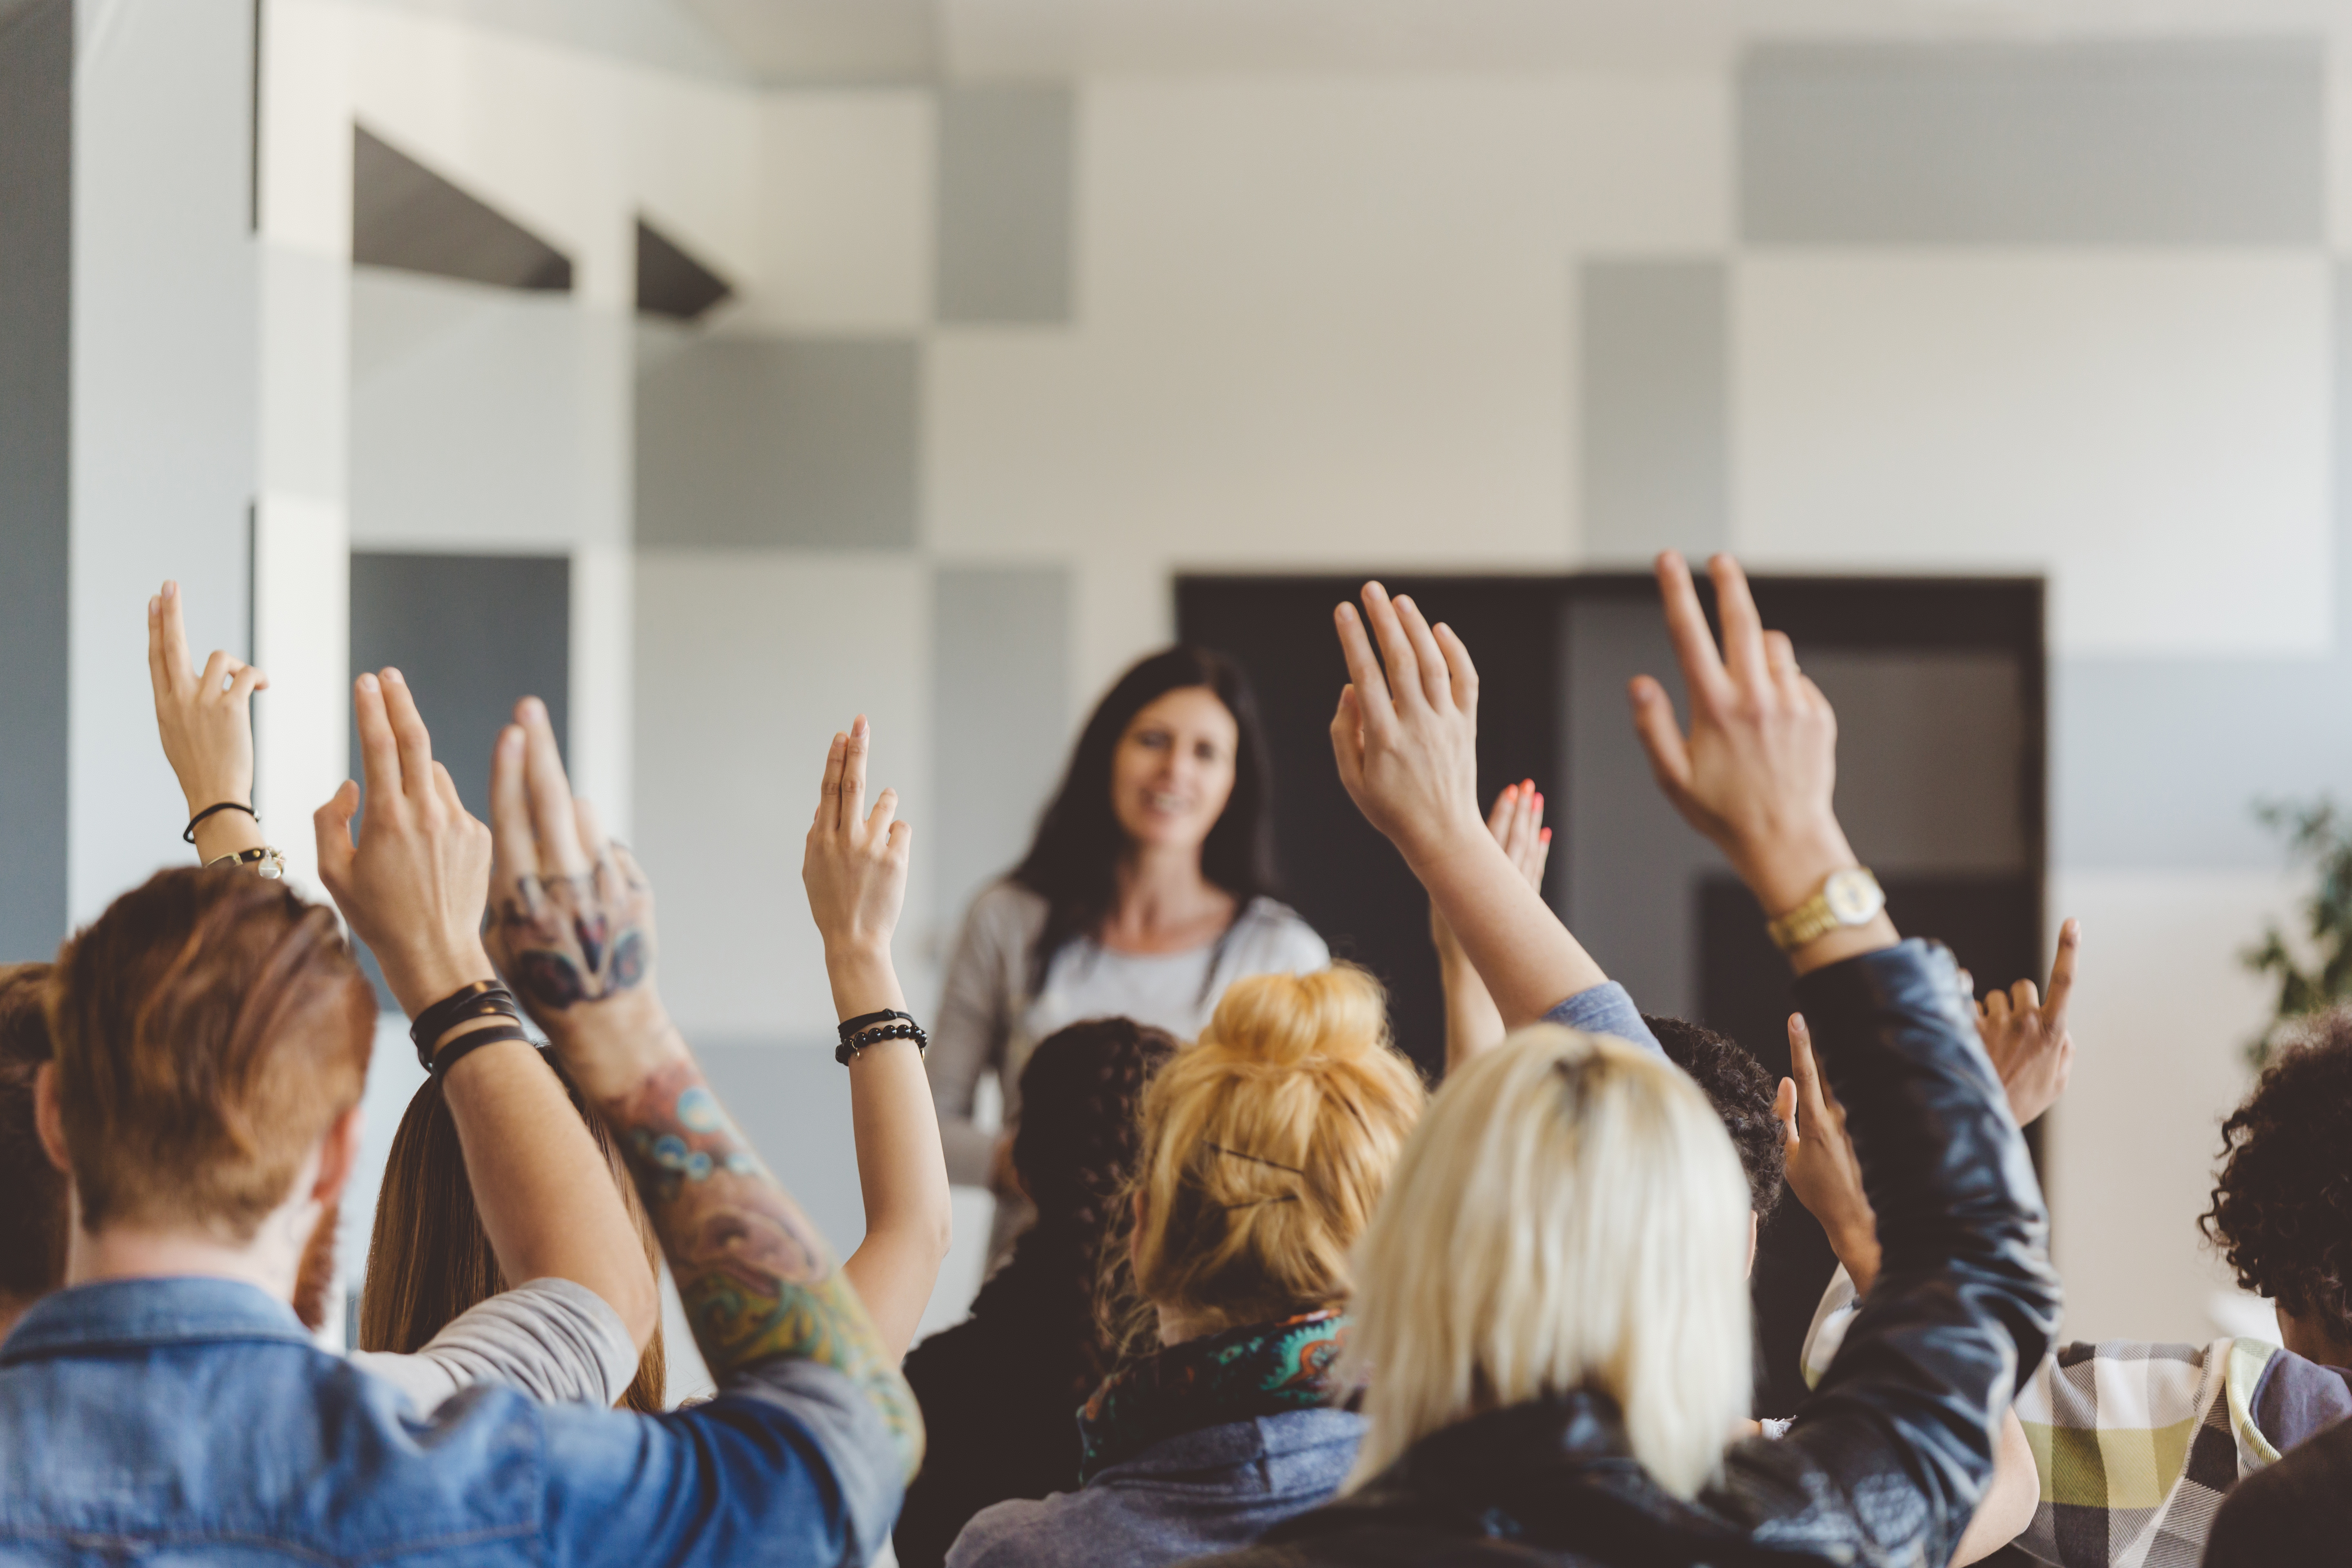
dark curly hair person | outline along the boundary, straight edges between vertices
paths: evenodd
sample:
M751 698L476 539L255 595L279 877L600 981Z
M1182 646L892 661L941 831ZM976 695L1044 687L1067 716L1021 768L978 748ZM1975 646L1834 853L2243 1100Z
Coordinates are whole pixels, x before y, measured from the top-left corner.
M1016 1179L1036 1211L1035 1222L1017 1237L1008 1261L982 1287L966 1321L923 1341L908 1356L903 1369L921 1405L929 1441L924 1468L909 1488L893 1538L900 1568L937 1568L968 1521L983 1508L1010 1499L1036 1499L1076 1487L1079 1454L1076 1412L1108 1370L1115 1352L1096 1302L1107 1241L1120 1234L1118 1201L1138 1151L1137 1105L1146 1082L1179 1047L1173 1036L1121 1016L1074 1023L1040 1042L1020 1076L1021 1119L1010 1156Z
M2241 1286L2274 1302L2283 1343L2291 1351L2324 1366L2352 1367L2352 1009L2321 1015L2263 1073L2253 1091L2221 1126L2221 1169L2200 1229L2222 1253Z
M1645 1014L1642 1016L1667 1056L1698 1085L1715 1109L1730 1135L1749 1185L1752 1212L1758 1224L1770 1216L1785 1189L1785 1150L1781 1124L1774 1111L1779 1080L1744 1046L1704 1026L1683 1019Z

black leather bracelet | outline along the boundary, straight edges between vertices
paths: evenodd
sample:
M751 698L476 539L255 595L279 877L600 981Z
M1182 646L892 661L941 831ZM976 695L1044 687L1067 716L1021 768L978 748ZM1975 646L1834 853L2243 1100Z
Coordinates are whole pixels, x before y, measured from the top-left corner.
M194 815L184 829L184 842L194 845L195 827L210 816L226 810L242 811L253 818L257 825L260 819L252 806L242 802L224 801L209 806Z
M916 1044L919 1057L927 1057L928 1034L906 1014L893 1013L889 1016L901 1021L872 1025L845 1038L836 1049L836 1062L845 1066L866 1049L891 1039L912 1039Z
M432 1058L427 1070L436 1076L444 1076L462 1058L482 1047L505 1041L532 1042L519 1024L509 1022L478 1029L460 1037Z
M453 1027L466 1020L498 1014L520 1023L522 1012L509 988L495 979L473 983L422 1010L412 1022L410 1032L421 1065L430 1069L434 1047Z

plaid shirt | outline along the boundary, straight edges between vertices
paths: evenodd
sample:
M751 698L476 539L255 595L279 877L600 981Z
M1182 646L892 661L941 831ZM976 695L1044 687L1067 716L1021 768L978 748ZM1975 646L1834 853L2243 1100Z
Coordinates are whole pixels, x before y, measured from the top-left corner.
M2121 1341L2064 1343L2053 1350L2018 1394L2014 1406L2033 1451L2042 1488L2033 1521L2013 1544L2059 1568L2198 1568L2216 1509L2236 1482L2309 1436L2352 1415L2352 1372L2320 1366L2265 1341L2223 1338L2204 1345ZM1825 1373L1859 1307L1849 1278L1841 1268L1825 1294L1803 1348L1803 1369L1810 1385Z

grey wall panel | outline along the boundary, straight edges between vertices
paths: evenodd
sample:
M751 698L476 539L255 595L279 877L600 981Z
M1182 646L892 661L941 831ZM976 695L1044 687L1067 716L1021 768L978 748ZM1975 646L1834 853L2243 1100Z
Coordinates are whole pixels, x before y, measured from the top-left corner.
M942 89L937 119L936 308L939 321L953 323L1062 323L1072 319L1074 294L1075 116L1073 93L1066 84L993 84Z
M1727 540L1728 426L1726 268L1718 259L1587 260L1579 273L1580 356L1583 544L1588 560L1601 564L1632 563L1673 546L1696 557L1723 548Z
M944 921L958 921L973 891L1021 857L1072 744L1068 676L1071 636L1071 574L1061 567L941 567L934 578L933 639L934 809L940 822L928 841L934 866L934 905Z
M0 963L47 957L65 933L68 911L69 447L73 7L69 0L30 0L0 16L0 541L5 541L5 568L0 574Z
M636 536L642 545L792 546L853 549L907 548L916 543L919 499L919 346L909 340L711 339L673 352L641 371L636 401Z
M496 737L520 697L535 694L545 701L560 743L567 739L570 631L570 561L564 556L454 555L362 552L351 559L351 668L354 674L392 665L400 668L432 733L435 758L447 766L469 811L488 821L489 763ZM362 753L354 733L351 753L357 767Z
M1801 655L1804 668L1836 710L1839 734L1836 811L1857 854L1876 870L1892 874L2022 874L2031 868L2029 836L2018 787L2026 741L2016 659L1989 651L1916 652L1823 650Z
M2253 819L2257 800L2307 799L2333 791L2340 802L2352 798L2352 265L2335 271L2336 650L2329 658L2300 660L2072 658L2054 661L2052 669L2053 862L2072 868L2194 868L2273 870L2284 863L2283 843Z
M2318 40L2156 39L2042 44L1769 44L1750 50L1738 70L1738 142L1741 233L1761 244L2158 245L2315 244L2324 237L2326 119L2325 45Z

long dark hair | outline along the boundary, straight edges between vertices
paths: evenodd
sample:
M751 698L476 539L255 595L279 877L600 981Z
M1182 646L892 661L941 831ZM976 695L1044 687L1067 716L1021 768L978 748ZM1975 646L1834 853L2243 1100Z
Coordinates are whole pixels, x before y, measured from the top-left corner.
M1053 1346L1057 1362L1034 1369L1038 1379L1065 1380L1074 1405L1093 1390L1115 1360L1113 1338L1097 1311L1104 1266L1123 1260L1129 1210L1121 1201L1140 1144L1137 1108L1145 1085L1179 1047L1173 1036L1116 1016L1074 1023L1050 1036L1034 1050L1020 1079L1022 1114L1012 1151L1013 1165L1036 1210L1036 1221L1016 1239L1011 1258L984 1285L972 1304L971 1314L1024 1327Z
M515 1284L503 1276L477 1208L454 1118L443 1095L443 1079L436 1074L420 1087L407 1107L392 1143L376 1211L360 1310L359 1349L414 1354L458 1315ZM614 1138L551 1056L547 1064L555 1070L606 1161L646 1254L649 1272L658 1276L660 1247ZM657 1327L642 1353L637 1373L617 1407L650 1415L665 1410L666 1362L661 1331Z
M1234 897L1237 914L1275 888L1269 769L1255 698L1239 665L1223 653L1181 645L1150 656L1128 670L1098 704L1081 732L1056 794L1046 808L1027 854L1010 877L1048 900L1048 917L1031 957L1030 989L1041 991L1053 960L1070 941L1097 931L1117 904L1117 870L1128 841L1110 796L1113 760L1118 742L1139 710L1171 690L1207 687L1231 712L1238 728L1234 785L1225 807L1201 847L1204 879Z

